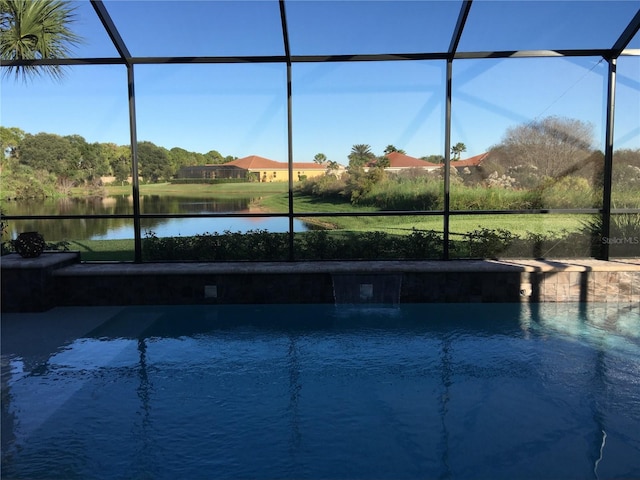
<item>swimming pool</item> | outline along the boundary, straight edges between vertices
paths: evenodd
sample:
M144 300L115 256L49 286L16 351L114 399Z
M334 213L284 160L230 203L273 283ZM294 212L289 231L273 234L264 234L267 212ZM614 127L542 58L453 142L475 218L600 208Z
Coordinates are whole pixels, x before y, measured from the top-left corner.
M392 308L315 305L268 305L57 308L41 314L2 314L2 478L104 479L345 478L351 479L454 478L640 478L640 306L601 304L414 304Z

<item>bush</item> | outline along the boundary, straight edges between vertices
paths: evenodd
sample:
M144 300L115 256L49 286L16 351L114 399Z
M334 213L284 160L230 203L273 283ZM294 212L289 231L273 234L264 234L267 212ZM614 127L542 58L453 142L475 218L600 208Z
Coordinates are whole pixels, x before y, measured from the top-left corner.
M143 256L146 261L237 261L242 260L283 261L288 259L288 233L271 233L262 229L245 233L226 231L222 234L205 234L187 237L157 237L154 232L147 231L143 240ZM296 235L294 245L295 255L297 259L312 260L343 259L348 260L409 258L414 259L441 258L441 237L434 232L422 232L416 231L406 236L392 236L384 232L351 232L334 236L325 230L317 230Z
M602 243L608 243L610 247L610 254L617 256L637 256L640 251L640 213L625 213L611 215L610 233L608 237L604 235L604 224L602 216L595 216L590 220L582 222L581 233L591 238L592 249L591 256L598 256Z
M398 252L401 258L410 259L439 259L443 258L443 236L433 231L419 231L414 228L411 234L401 238L401 241L398 242Z
M350 232L319 230L296 234L294 238L294 257L298 260L379 260L404 259L421 260L443 258L443 234L433 231L422 231L414 229L409 235L392 235L382 231ZM544 234L528 232L526 236L521 237L503 229L480 228L460 235L458 239L450 240L450 257L455 258L581 258L599 255L603 239L599 219L586 223L582 232L576 233L565 232ZM143 241L143 256L146 261L288 261L289 249L289 238L287 233L271 233L262 229L245 233L237 232L209 233L188 237L175 237L159 238L152 232L147 232ZM615 227L612 226L612 236L625 240L613 246L612 253L618 256L637 256L640 233L640 214L615 215Z
M8 235L8 222L0 217L0 255L4 255L12 252L13 250L12 244Z
M543 181L535 191L535 195L541 208L591 208L598 207L601 203L601 194L597 196L594 189L587 179L580 177L565 176L559 179L547 178Z
M336 258L339 251L339 246L337 241L325 230L314 230L297 236L296 253L303 259L308 259L323 260Z
M384 210L432 210L441 209L443 205L443 201L442 184L427 177L417 177L413 179L405 179L398 177L393 177L384 181L372 185L368 192L362 194L359 198L358 204L366 206L372 206Z
M499 188L474 187L461 185L451 187L451 210L515 210L536 208L535 199L530 191Z
M346 182L341 178L331 174L309 178L297 185L295 190L303 194L323 198L344 198L344 191L346 187Z
M346 187L344 191L345 195L349 198L352 204L368 205L369 204L366 199L368 194L373 189L375 185L386 180L386 173L383 168L370 168L366 173L362 168L351 170L346 178Z
M640 167L633 165L621 165L619 166L614 166L612 176L613 187L616 191L623 190L632 190L636 192L640 191Z
M288 233L271 233L265 230L256 230L245 233L225 231L222 235L217 233L211 234L207 233L195 236L181 237L157 237L153 231L146 231L143 243L143 257L147 260L159 260L170 261L174 260L189 261L259 260L265 260L280 261L287 260L288 252Z
M57 180L55 176L43 170L34 170L30 167L23 165L19 165L13 170L3 171L2 180L2 191L3 197L20 199L39 198L55 197L59 195L57 189Z
M501 253L507 250L515 240L519 237L504 229L494 229L482 228L468 233L464 235L465 239L468 243L469 251L470 258L495 258Z

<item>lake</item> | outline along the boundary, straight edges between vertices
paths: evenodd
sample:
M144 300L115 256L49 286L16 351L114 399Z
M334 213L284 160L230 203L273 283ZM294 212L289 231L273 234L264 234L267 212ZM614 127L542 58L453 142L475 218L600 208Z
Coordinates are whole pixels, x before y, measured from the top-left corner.
M117 218L102 218L98 219L9 220L8 233L13 239L22 231L38 231L49 241L74 240L97 240L130 239L134 237L133 220ZM205 233L244 232L251 230L266 230L272 232L288 232L289 220L285 217L270 218L260 217L250 218L191 218L141 219L142 234L153 231L158 237L173 236L188 236ZM131 194L118 196L51 199L4 202L3 213L9 215L121 215L133 214L133 202ZM251 197L217 198L199 198L151 195L141 195L141 213L146 214L191 214L196 215L212 213L254 213L250 206L255 199ZM308 231L311 227L299 220L294 220L294 232Z

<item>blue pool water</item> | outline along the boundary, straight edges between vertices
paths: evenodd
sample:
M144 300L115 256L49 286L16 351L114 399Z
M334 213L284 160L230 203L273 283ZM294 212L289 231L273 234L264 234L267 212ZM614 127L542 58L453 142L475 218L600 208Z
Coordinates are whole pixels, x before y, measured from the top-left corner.
M538 306L494 304L424 304L390 308L317 305L58 308L42 314L3 314L2 322L2 478L31 479L291 479L375 479L434 478L541 479L640 478L640 307L596 304L546 304Z

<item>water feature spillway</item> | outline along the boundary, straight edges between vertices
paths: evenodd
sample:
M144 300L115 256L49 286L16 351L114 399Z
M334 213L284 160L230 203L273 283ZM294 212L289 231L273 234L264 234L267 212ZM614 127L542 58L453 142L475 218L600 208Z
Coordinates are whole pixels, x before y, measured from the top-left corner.
M350 273L346 274L332 274L334 297L336 305L345 304L377 304L398 306L400 302L400 296L402 280L402 274L371 274Z

